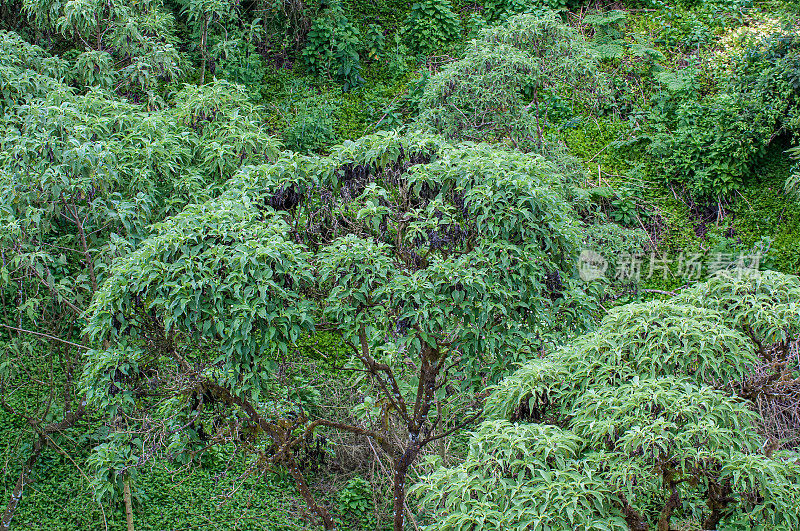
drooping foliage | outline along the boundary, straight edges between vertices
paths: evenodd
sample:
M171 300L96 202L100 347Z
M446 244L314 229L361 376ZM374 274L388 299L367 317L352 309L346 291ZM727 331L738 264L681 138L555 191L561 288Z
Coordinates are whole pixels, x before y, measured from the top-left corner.
M286 153L273 163L246 168L232 179L220 197L189 208L153 228L153 235L116 265L92 303L87 330L94 345L112 345L90 352L84 378L87 395L95 405L128 419L134 429L174 432L177 426L206 415L219 415L220 441L244 440L265 459L262 464L292 464L290 448L318 426L336 427L373 438L395 462L395 528L402 528L405 472L423 445L444 435L458 422L442 416L443 388L450 370L468 385L479 385L482 373L498 374L512 361L526 359L548 342L556 342L585 328L598 300L572 274L582 226L564 198L569 189L554 165L542 157L474 144L449 145L438 137L381 133L335 147L327 158ZM335 330L352 349L352 361L376 377L380 423L340 427L283 397L275 383L274 364L305 332ZM188 455L208 444L197 430L184 430L170 442L169 451ZM389 418L400 423L407 434L398 446L390 441ZM414 365L418 390L404 383L404 362ZM147 387L154 385L180 390L148 399ZM329 518L306 494L299 478L300 490L328 526ZM146 428L137 423L142 415L152 416Z
M758 394L770 395L796 368L797 359L789 347L800 335L799 278L771 272L738 274L722 273L680 294L674 301L627 305L611 311L594 331L540 359L530 361L496 387L486 406L487 420L473 435L465 463L452 468L441 468L425 478L416 489L436 529L502 529L527 526L544 529L672 529L680 521L706 529L747 529L752 523L772 529L794 529L798 524L800 491L795 479L800 469L800 455L790 451L774 451L781 441L766 440L751 401ZM765 373L756 369L765 363L770 367Z
M84 50L76 59L74 74L79 83L106 88L114 88L130 94L143 94L147 99L156 96L160 91L159 84L175 80L181 76L183 60L175 44L174 20L159 0L140 2L107 2L91 0L77 0L66 2L47 0L23 0L22 8L36 31L59 36L67 41L77 43Z
M176 95L176 107L153 109L118 98L114 92L98 87L85 87L85 92L69 86L67 62L23 41L13 33L0 33L0 77L3 81L3 113L0 119L0 235L4 344L0 364L0 407L29 428L31 454L25 457L19 479L1 523L7 525L30 479L39 455L48 448L73 443L69 432L86 412L83 393L74 385L83 367L85 343L83 315L114 259L130 252L150 232L150 224L180 211L188 203L202 201L215 194L214 187L242 164L275 156L279 144L268 134L256 109L239 86L220 81L200 87L186 87ZM53 341L50 348L42 348L42 340Z
M488 0L475 4L433 0L415 2L179 0L1 0L0 5L0 492L0 530L24 528L153 527L305 528L320 519L326 528L383 529L391 510L395 529L427 528L586 528L777 529L794 523L800 431L796 277L774 274L716 277L689 291L665 274L621 282L620 259L648 259L631 253L747 250L763 235L763 266L794 270L798 210L778 192L789 168L782 151L796 140L796 14L783 2L743 7L730 0L588 10L571 0ZM574 262L579 252L600 264L601 279L579 281ZM697 198L719 200L719 223L713 227ZM681 293L669 301L611 307L671 290ZM404 495L419 480L419 494L434 486L421 508ZM463 429L487 415L468 444ZM684 204L704 220L685 220ZM785 189L797 191L796 167ZM292 481L308 508L298 507ZM441 461L420 462L435 451Z
M15 261L30 252L30 266L47 267L57 263L73 245L63 240L62 219L76 226L76 246L102 263L109 263L117 253L107 246L123 245L125 251L143 236L151 222L209 193L208 186L229 176L235 168L253 158L262 159L276 153L277 144L248 109L247 100L236 86L221 82L199 89L186 89L177 95L177 109L149 112L138 106L117 100L98 90L81 95L60 84L40 99L33 99L3 117L1 139L3 166L2 174L4 233L9 241L30 241L31 248L17 247ZM49 249L43 246L56 244L51 239L62 239L58 245ZM89 276L94 276L93 267L88 267Z
M501 25L487 28L467 46L463 59L449 64L438 74L431 78L420 101L420 121L449 138L501 141L526 151L542 145L542 123L545 118L543 98L548 93L560 93L575 101L579 94L585 99L580 105L591 106L600 85L595 63L582 38L573 28L561 22L555 13L547 11L511 17Z
M41 98L51 91L63 89L62 82L69 78L68 64L59 58L52 56L40 47L30 44L13 32L0 31L0 59L2 66L0 70L0 81L2 88L2 101L0 101L0 108L4 111L26 102L30 98Z

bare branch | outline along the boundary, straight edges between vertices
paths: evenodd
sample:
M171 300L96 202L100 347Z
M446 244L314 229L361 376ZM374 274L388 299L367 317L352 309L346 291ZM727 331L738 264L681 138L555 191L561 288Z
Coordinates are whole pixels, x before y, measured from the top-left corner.
M9 329L20 332L34 335L49 339L55 341L86 350L89 350L86 346L65 340L48 334L15 327L1 323L0 322L0 326Z

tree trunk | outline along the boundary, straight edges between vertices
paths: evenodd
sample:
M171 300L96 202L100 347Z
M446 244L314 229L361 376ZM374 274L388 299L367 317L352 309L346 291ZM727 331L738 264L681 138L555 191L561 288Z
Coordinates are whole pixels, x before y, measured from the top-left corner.
M5 511L0 522L0 531L8 531L16 509L22 499L24 488L32 482L31 476L33 468L44 447L44 442L43 437L39 436L34 443L32 453L23 465L20 475L9 500Z
M415 459L419 452L420 448L419 442L413 442L406 450L400 458L395 464L395 469L393 490L394 498L393 502L394 514L394 531L403 531L404 527L404 520L405 498L406 494L405 487L405 483L408 469Z
M439 351L424 343L422 351L420 370L420 375L413 413L408 426L410 444L406 448L400 458L394 463L395 469L393 490L394 494L394 531L403 531L404 527L405 489L405 483L408 470L418 455L423 444L428 443L430 439L421 440L420 436L434 400L435 385L439 373L441 360Z
M727 506L731 502L736 500L730 496L732 492L730 485L721 485L714 481L710 481L709 486L707 506L709 507L710 511L709 515L703 520L702 526L704 530L716 530L719 523L726 513Z
M130 480L126 473L123 483L123 496L125 508L126 518L127 531L134 531L133 513L132 506L130 483Z
M674 511L678 506L680 502L680 498L677 486L671 483L671 494L666 504L662 510L660 516L657 527L657 531L670 531L670 523L671 517Z
M202 66L201 79L201 85L205 83L205 76L207 68L208 59L207 46L207 38L209 23L207 16L204 21L204 25L201 37Z
M331 530L335 529L335 523L326 508L317 504L302 474L298 468L296 463L293 458L289 458L286 462L291 474L295 480L297 487L310 509L316 513L323 520L323 525L326 530Z
M618 497L619 496L624 517L630 531L648 531L649 527L642 515L633 507L622 492L618 492Z

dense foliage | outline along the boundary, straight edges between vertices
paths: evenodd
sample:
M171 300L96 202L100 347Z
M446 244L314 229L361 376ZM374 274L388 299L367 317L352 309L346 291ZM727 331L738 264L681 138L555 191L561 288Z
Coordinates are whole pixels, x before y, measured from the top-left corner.
M465 463L453 468L439 468L415 487L431 511L432 529L456 529L525 527L548 529L673 529L677 520L701 522L702 529L795 529L800 521L798 511L800 461L796 452L774 451L781 441L765 440L750 401L762 395L770 396L797 367L796 338L800 331L799 284L797 278L778 274L750 274L738 277L725 273L682 293L675 301L632 304L611 311L596 329L543 358L530 361L495 388L486 405L488 418L473 435ZM760 364L771 367L764 373L753 372Z
M68 0L0 1L0 458L0 530L144 528L349 529L792 529L800 527L800 362L798 358L800 241L798 20L794 4L722 1L614 4L614 10L564 0L400 1Z
M466 388L479 384L482 368L499 375L511 364L586 327L598 303L570 272L579 246L579 224L564 195L567 183L546 159L482 145L448 145L435 136L385 134L372 135L334 148L329 158L286 153L273 164L245 168L216 199L192 206L161 224L127 257L116 262L88 312L87 332L92 343L111 346L89 352L85 375L86 399L132 431L145 431L152 439L169 441L165 449L175 457L208 449L212 443L240 442L269 463L296 466L287 451L308 439L319 425L373 438L395 462L395 528L402 528L405 473L425 444L447 435L459 422L447 415L448 371ZM375 404L384 404L360 423L348 426L331 421L296 397L297 390L276 385L276 356L285 356L302 335L320 330L333 331L351 348L355 361L376 378L378 389L361 391ZM387 427L392 417L403 426L405 442L395 443ZM300 473L295 471L300 492L331 527L330 516L306 495ZM401 385L409 365L418 389ZM202 417L213 424L215 433L195 427Z
M755 171L769 144L779 138L797 135L798 112L796 93L800 85L798 74L798 41L793 29L770 28L770 33L742 36L746 49L724 58L725 51L705 65L693 65L678 72L662 72L658 77L667 89L650 111L654 131L649 136L648 152L664 166L665 178L669 182L687 186L694 195L720 200L740 189L744 181ZM709 67L717 85L710 91L700 70Z
M510 18L503 25L487 28L467 46L463 59L449 64L438 74L430 79L421 98L420 120L448 137L472 140L487 139L509 143L522 150L542 149L543 100L545 95L566 94L573 100L583 96L582 105L591 106L599 85L594 61L582 39L573 28L562 23L554 13L526 14Z

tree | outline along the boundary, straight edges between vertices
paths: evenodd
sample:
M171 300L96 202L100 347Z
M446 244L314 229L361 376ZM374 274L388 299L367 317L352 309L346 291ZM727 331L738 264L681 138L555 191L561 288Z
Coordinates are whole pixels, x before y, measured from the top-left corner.
M66 2L57 2L50 0L22 0L23 9L36 30L49 35L60 35L70 43L83 50L76 63L75 73L80 82L109 88L113 87L127 94L145 95L150 98L155 97L160 81L173 81L180 77L182 59L174 44L173 18L164 10L161 1L128 2L117 2L105 0L74 0Z
M0 31L0 79L4 88L0 105L0 109L5 113L7 109L20 105L32 98L41 98L51 91L64 89L63 83L67 75L67 62L51 56L44 49L30 44L12 32Z
M0 287L0 338L4 343L0 359L0 406L25 426L17 446L21 451L18 480L0 521L0 529L6 529L33 478L32 471L43 451L54 450L64 454L75 447L69 431L86 415L84 396L74 383L82 373L86 343L82 331L84 313L114 258L127 253L148 234L150 223L177 212L189 201L203 201L212 193L215 179L223 180L251 158L262 160L277 151L277 142L267 134L240 87L221 82L177 93L178 108L155 111L117 99L112 94L96 88L82 94L64 84L65 63L8 32L0 32L0 79L9 80L3 95L0 127L0 275L3 281Z
M546 115L545 92L568 94L572 102L579 95L585 98L581 105L591 106L600 85L595 63L582 37L571 27L562 23L555 12L544 11L537 14L524 14L511 17L501 25L486 28L468 45L463 59L449 64L428 82L420 102L420 122L449 138L472 140L489 139L496 141L506 141L523 150L542 149L543 135L542 121Z
M500 529L529 526L546 529L674 529L676 518L703 529L750 529L759 523L770 529L794 529L799 525L800 455L795 450L777 450L781 443L766 436L753 406L754 396L773 396L797 386L796 359L789 349L800 333L800 278L774 272L721 273L670 301L630 304L610 311L598 329L543 357L529 362L495 388L485 407L488 419L474 434L465 463L453 468L440 468L424 479L417 490L437 529Z
M202 59L201 74L201 84L205 83L205 76L209 60L209 48L208 41L209 31L212 24L223 24L236 16L239 5L239 1L225 0L189 0L186 4L184 9L187 15L187 22L194 27L196 33L199 33L200 39L200 47Z
M219 198L192 207L154 227L152 235L127 257L116 261L111 274L93 300L86 329L95 348L89 355L84 378L87 399L148 441L169 441L151 445L150 453L165 451L177 459L190 460L215 444L235 444L255 454L257 465L288 467L309 507L331 528L334 519L313 497L294 454L321 429L335 429L370 438L390 457L394 467L394 526L403 529L407 472L425 446L454 432L475 418L447 418L447 384L464 381L464 390L477 387L514 362L532 356L544 345L584 329L598 305L572 274L581 233L580 224L565 197L568 189L554 166L541 157L473 144L451 145L432 135L381 133L335 147L329 157L283 154L276 162L244 169L234 177ZM351 354L348 364L371 376L371 385L360 389L375 406L361 424L346 425L326 418L324 409L307 407L275 372L277 357L284 356L302 336L325 331L337 335Z

